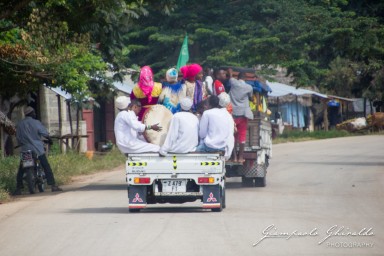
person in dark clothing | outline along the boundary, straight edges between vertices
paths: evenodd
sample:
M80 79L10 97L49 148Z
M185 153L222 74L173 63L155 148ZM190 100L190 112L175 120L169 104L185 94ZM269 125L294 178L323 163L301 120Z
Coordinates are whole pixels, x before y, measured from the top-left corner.
M21 147L21 151L31 150L36 154L45 172L46 177L48 185L51 185L52 192L61 191L63 190L55 184L54 175L50 166L47 158L45 154L44 145L43 141L41 140L41 136L47 139L51 142L48 131L47 130L40 121L36 120L36 115L35 110L31 107L26 107L24 110L25 118L18 123L16 131L16 136L18 143ZM23 176L23 170L20 164L17 176L17 188L13 195L20 195L23 186L22 182Z

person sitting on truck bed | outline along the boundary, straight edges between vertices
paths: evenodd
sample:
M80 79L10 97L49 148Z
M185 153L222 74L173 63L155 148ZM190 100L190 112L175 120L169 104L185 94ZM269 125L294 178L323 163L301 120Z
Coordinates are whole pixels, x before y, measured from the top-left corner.
M145 125L138 120L138 115L141 109L141 104L139 100L135 99L132 100L131 104L129 104L130 101L128 97L124 96L121 96L116 99L115 104L120 111L116 117L114 125L114 130L116 138L116 144L122 153L132 153L155 152L159 152L159 146L154 144L149 143L143 140L139 135L139 133L143 132L147 129L152 129L156 131L160 131L161 127L157 124L153 125Z
M219 99L216 95L211 95L208 99L210 109L206 110L203 114L200 121L199 130L200 143L196 151L201 152L216 152L220 151L225 152L225 148L227 145L231 130L231 121L228 114L224 111L227 111L219 105Z
M166 156L168 152L177 153L183 153L194 152L198 144L198 138L199 120L195 115L190 112L193 103L190 98L186 97L180 100L180 104L182 111L177 113L172 117L166 139L164 143L160 149L160 155Z
M236 145L240 144L239 145L239 153L237 157L236 146L233 155L233 160L236 162L244 162L243 154L245 146L247 129L248 119L253 119L253 114L250 108L249 104L249 100L253 94L253 90L252 86L244 82L245 74L240 72L238 76L238 79L232 78L232 73L230 69L228 71L230 77L229 81L231 86L229 94L230 96L233 108L233 115L234 119L237 129L237 133L235 137Z
M234 137L235 129L235 124L232 116L228 110L227 107L230 103L230 97L225 91L218 96L219 100L219 104L227 115L229 119L231 122L229 128L230 126L230 134L228 138L227 144L225 148L225 160L229 160L231 156L234 146L235 141Z

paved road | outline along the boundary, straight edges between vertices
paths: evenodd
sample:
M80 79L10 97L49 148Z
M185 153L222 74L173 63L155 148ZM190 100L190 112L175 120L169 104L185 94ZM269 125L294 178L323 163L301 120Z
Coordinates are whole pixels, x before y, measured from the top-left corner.
M46 192L42 195L20 197L16 202L0 205L0 256L34 255L45 256L90 255L94 256L117 255L304 255L384 255L384 136L367 136L275 145L268 175L268 185L264 188L242 188L238 179L229 179L227 186L227 208L221 213L200 210L193 204L183 205L183 209L167 205L152 207L138 214L128 214L124 170L101 174L90 180L67 188L67 192L55 194ZM262 232L269 226L270 230L263 233L279 237L262 239ZM345 236L326 236L343 232ZM343 225L345 230L337 232Z

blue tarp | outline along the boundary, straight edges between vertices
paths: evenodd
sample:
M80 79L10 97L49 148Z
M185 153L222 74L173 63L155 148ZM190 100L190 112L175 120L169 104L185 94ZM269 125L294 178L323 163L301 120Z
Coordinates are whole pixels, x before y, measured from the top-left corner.
M305 116L307 115L308 111L308 107L306 107L300 104L296 104L296 102L286 102L288 103L281 104L279 108L280 113L281 112L283 121L288 123L292 125L293 127L298 128L303 128L305 125Z
M270 87L269 86L258 81L254 81L256 80L252 81L246 81L246 83L251 85L253 87L253 91L256 92L263 93L267 93L272 91Z
M314 95L323 98L328 98L327 95L323 94L313 91L283 84L275 82L271 82L267 81L267 84L272 90L268 95L269 98L279 98L284 99L284 96L288 96L287 98L291 100L283 101L280 101L279 110L282 115L282 120L296 128L301 128L305 127L305 121L308 116L309 110L307 106L300 104L297 98L304 95ZM292 98L297 100L291 101ZM295 97L290 97L293 95Z

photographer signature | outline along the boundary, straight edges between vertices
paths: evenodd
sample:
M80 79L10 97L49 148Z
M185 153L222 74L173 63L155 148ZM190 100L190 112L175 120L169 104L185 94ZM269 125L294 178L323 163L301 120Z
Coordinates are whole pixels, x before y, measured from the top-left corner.
M289 240L289 239L299 237L315 237L319 236L318 228L314 228L309 231L304 231L295 230L291 232L279 232L273 223L265 228L262 232L262 236L257 242L252 245L256 246L264 240L268 238L277 238ZM320 241L317 243L320 245L330 238L333 237L361 237L374 236L373 228L363 228L358 231L351 231L350 229L343 226L333 225L326 232L326 236Z

